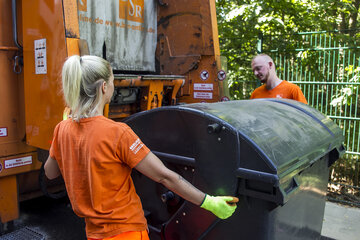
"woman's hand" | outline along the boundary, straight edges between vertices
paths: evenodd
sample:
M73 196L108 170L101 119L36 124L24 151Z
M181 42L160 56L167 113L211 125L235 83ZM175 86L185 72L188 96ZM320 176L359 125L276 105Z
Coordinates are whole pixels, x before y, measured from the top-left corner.
M237 207L236 203L240 200L239 199L235 197L229 196L215 196L206 195L204 200L200 207L212 212L214 214L218 217L222 219L225 219L231 216L235 211Z

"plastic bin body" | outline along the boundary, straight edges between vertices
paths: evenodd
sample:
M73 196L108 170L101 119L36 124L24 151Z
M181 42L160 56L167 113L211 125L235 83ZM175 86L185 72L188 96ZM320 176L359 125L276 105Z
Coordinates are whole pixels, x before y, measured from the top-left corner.
M168 190L137 172L133 172L133 178L144 207L150 227L151 239L215 239L315 239L320 237L324 211L329 167L344 151L342 144L343 138L341 130L330 120L316 110L304 104L292 100L261 99L257 100L237 101L207 104L194 104L161 108L137 114L129 118L126 122L138 135L142 140L169 168L177 172L201 190L212 195L233 195L241 198L235 215L226 220L219 220L212 214L176 196L166 199L165 194Z

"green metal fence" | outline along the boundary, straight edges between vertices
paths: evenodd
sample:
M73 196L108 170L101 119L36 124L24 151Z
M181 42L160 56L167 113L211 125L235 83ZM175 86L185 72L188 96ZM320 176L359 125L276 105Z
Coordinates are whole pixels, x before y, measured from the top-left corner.
M360 111L359 96L360 74L360 46L352 45L343 42L336 32L312 32L310 33L300 33L289 38L282 36L271 36L263 38L263 45L262 52L267 53L274 59L278 75L281 79L285 79L300 86L310 105L322 112L335 121L341 127L346 138L345 143L348 154L360 156ZM277 46L276 50L271 48ZM286 42L282 40L286 38Z
M301 33L289 36L266 36L261 39L258 49L260 52L269 54L274 60L279 78L287 80L296 84L301 88L310 105L317 109L329 117L343 129L343 133L345 137L345 146L347 151L341 163L336 166L331 175L332 179L337 182L350 184L354 186L360 186L359 172L360 164L360 101L359 97L360 75L360 44L355 42L352 37L356 32L341 33L339 32L310 32L306 33Z

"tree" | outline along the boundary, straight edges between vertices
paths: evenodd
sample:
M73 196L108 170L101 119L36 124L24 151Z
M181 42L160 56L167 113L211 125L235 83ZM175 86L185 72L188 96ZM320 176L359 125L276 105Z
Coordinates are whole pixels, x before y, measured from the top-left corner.
M265 50L276 49L285 53L300 47L307 50L307 38L295 33L301 32L332 31L331 40L342 46L359 46L358 39L360 35L357 31L348 31L348 29L356 29L360 28L359 17L359 10L360 0L232 0L217 0L217 6L220 46L221 52L227 59L229 91L231 99L248 99L251 93L258 84L251 70L251 59L261 48ZM320 54L315 51L304 50L297 56L291 56L295 65L306 68L308 72L312 72L314 79L328 80L327 78L335 79L343 77L350 79L349 83L353 82L360 83L360 67L352 63L345 66L345 61L341 60L340 69L330 72L325 70L331 66L320 65L319 58L328 57L325 53ZM312 105L320 109L329 109L323 104L326 102L330 103L330 112L336 109L345 109L350 106L360 113L360 105L357 101L359 93L358 85L347 85L336 89L331 96L325 93L326 85L317 88L321 100ZM343 159L337 161L331 171L331 177L333 181L346 183L351 185L360 186L359 170L360 166L359 155L346 154ZM351 120L345 128L346 121L340 121L340 127L344 127L345 135L354 137L351 143L346 145L359 146L360 125ZM359 190L349 189L349 194L360 195ZM338 53L337 58L345 59L344 54ZM264 45L260 46L258 40L263 38ZM360 58L360 53L356 53L356 59ZM323 71L315 71L323 68Z
M217 6L218 20L220 44L222 55L227 57L228 63L228 76L231 99L247 99L253 89L257 86L257 82L254 77L250 68L251 60L258 50L258 39L262 36L291 36L292 33L312 31L320 31L324 30L331 31L337 30L342 31L349 28L359 28L359 15L358 15L360 0L255 0L217 0ZM358 36L353 31L348 35L337 36L342 40L352 44ZM298 39L286 38L286 47L291 47L291 43L297 44ZM270 39L265 47L271 47L271 41Z

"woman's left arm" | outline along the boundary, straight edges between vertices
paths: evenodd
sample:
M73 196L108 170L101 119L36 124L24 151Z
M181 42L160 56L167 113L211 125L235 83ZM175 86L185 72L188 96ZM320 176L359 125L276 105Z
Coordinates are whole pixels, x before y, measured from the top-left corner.
M55 159L49 156L46 162L44 167L45 171L45 175L46 175L48 179L53 179L59 176L60 176L61 173L57 162Z

